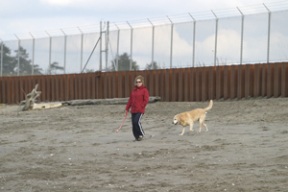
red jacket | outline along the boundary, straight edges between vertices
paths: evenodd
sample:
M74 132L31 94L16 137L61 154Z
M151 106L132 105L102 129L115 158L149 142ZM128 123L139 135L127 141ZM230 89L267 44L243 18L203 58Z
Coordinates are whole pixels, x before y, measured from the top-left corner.
M143 113L145 112L145 108L149 100L149 93L147 88L143 85L139 87L135 86L130 95L128 102L126 106L126 111L130 111L129 110L131 106L131 113Z

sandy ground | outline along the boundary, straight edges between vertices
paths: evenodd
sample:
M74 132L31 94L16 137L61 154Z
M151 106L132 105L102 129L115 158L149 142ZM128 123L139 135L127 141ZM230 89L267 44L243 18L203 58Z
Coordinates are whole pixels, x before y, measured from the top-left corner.
M71 192L117 192L191 192L236 191L263 192L288 191L288 98L277 98L275 99L256 99L225 101L215 101L212 110L208 112L206 124L210 128L208 132L197 133L198 124L195 125L195 131L191 133L187 130L184 136L179 136L182 127L172 124L172 118L177 113L189 110L193 108L207 106L208 102L164 102L150 103L142 120L146 135L143 141L134 141L131 130L130 119L125 122L121 131L117 133L113 132L123 121L125 105L112 105L66 106L60 108L37 110L21 112L18 106L9 106L1 105L0 110L0 192L7 192Z

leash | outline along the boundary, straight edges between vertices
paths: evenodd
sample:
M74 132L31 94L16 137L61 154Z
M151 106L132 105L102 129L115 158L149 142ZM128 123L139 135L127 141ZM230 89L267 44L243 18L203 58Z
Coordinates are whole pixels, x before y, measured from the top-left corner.
M126 120L128 115L128 111L127 110L124 118L125 119L123 119L121 124L118 129L117 128L115 132L119 132L123 125L125 121Z

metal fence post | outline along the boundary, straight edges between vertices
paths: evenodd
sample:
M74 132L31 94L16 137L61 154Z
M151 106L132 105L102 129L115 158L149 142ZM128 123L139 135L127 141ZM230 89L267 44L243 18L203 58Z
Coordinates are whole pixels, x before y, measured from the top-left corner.
M64 64L64 74L66 74L66 63L67 49L67 36L65 32L61 29L61 30L64 35L64 62L63 60Z
M242 65L243 59L243 42L244 28L244 15L241 10L237 7L237 8L241 15L241 33L240 48L240 65Z
M243 45L244 37L243 39L244 33L244 15L241 10L237 7L237 8L241 15L241 35L240 52L240 66L238 68L237 86L237 97L238 99L242 98L242 86L243 88L242 79L242 71L243 55ZM245 86L245 83L244 84Z
M211 11L215 17L216 19L215 34L215 38L214 53L214 66L216 66L217 58L217 50L218 36L218 17L217 16L213 11L212 9ZM219 63L218 64L219 66Z
M82 72L83 64L83 43L84 35L81 29L80 28L79 26L78 29L80 31L81 35L80 50L80 74Z
M189 13L190 16L193 20L193 35L192 50L193 48L192 53L192 67L195 67L195 42L196 38L195 40L196 34L196 21L194 17Z
M115 65L115 71L118 71L119 69L118 63L119 59L119 47L120 33L120 29L115 23L115 27L116 26L118 30L117 31L117 43L116 47L117 45L116 50L117 50L116 53L116 59L115 57L116 60L116 64L115 62L116 67Z
M51 72L51 63L52 49L52 38L48 32L46 30L46 33L49 37L49 52L48 67L48 74L51 74L52 70Z
M156 65L155 67L154 58L154 48L155 34L155 27L152 22L148 19L147 19L150 23L152 26L152 42L151 57L151 61L152 69L155 69Z
M3 44L4 44L2 40L1 41L1 58L0 62L1 66L0 70L1 72L0 71L0 76L3 76L3 56L4 58L3 54L4 54L3 48Z
M33 35L32 34L31 32L30 35L32 38L32 61L31 59L32 63L31 62L32 66L32 75L34 75L35 62L34 64L35 60L35 39Z
M18 42L18 46L17 61L17 76L21 75L20 74L20 50L21 42L19 37L15 34L16 39L17 37Z
M109 32L110 28L109 24L110 26L109 20L106 24L106 34L105 38L106 36L105 41L105 70L108 70L108 57L109 43Z
M263 3L264 7L267 9L268 13L268 30L267 45L267 63L269 63L270 57L270 42L271 26L271 12L267 6Z
M167 17L171 23L171 34L170 49L170 70L172 67L173 53L173 38L174 24L171 19L167 16Z
M133 28L128 21L127 23L129 26L131 30L130 39L130 57L129 70L132 70L132 66L133 52Z
M102 29L103 31L102 26L102 20L100 23L100 39L99 50L100 48L99 53L100 53L99 58L99 65L100 63L99 67L99 71L102 71L102 33L103 33Z

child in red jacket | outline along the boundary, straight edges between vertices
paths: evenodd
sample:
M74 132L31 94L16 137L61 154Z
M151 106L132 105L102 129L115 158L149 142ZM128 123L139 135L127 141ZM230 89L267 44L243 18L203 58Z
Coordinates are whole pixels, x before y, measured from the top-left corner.
M148 104L149 98L149 94L148 90L144 84L144 80L143 76L138 75L135 79L135 86L131 92L130 95L128 102L126 106L126 112L129 112L130 107L131 108L130 112L131 112L132 129L134 137L137 141L141 141L143 138L145 134L141 124L141 119L145 112L146 105Z

